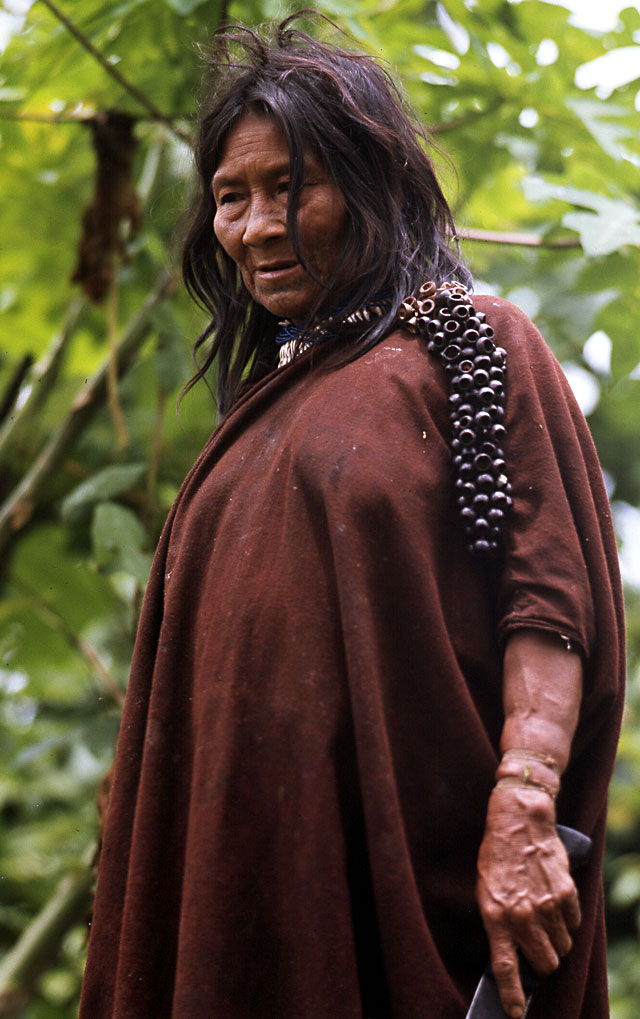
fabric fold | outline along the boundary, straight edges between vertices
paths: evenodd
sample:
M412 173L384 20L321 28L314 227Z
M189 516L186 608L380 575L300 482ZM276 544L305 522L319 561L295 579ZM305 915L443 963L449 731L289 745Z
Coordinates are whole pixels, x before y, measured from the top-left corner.
M581 718L558 804L558 820L593 836L593 859L578 877L584 917L571 954L536 997L531 1019L601 1019L607 1012L601 866L606 800L622 709L622 618L615 542L594 446L562 372L533 325L514 307L493 297L474 297L508 354L506 459L514 496L503 561L485 565L469 555L454 501L445 372L420 342L399 330L339 370L325 370L320 348L253 386L220 425L182 487L161 538L142 616L120 737L81 1008L81 1019L434 1019L462 1019L489 953L474 898L475 864L502 731L501 644L518 627L536 627L570 636L585 656L586 682Z

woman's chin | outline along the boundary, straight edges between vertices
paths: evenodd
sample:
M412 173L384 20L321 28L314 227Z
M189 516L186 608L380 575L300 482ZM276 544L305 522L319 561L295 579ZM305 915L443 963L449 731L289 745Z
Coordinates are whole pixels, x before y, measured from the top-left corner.
M258 291L252 294L255 301L276 317L289 320L299 324L306 322L318 299L318 293L307 294L296 291L292 292L268 293Z

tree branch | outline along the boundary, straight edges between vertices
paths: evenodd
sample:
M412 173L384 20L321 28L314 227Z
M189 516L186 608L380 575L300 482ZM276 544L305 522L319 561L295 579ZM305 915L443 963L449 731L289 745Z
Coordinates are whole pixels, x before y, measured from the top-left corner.
M0 426L3 424L10 414L23 384L24 380L32 365L33 361L33 357L30 353L26 353L22 357L15 368L9 380L6 388L0 399Z
M529 233L490 231L472 228L458 230L457 237L462 241L467 240L486 243L532 247L539 247L555 249L581 248L581 243L578 238L562 238L555 240L546 240L545 236Z
M0 507L0 552L5 548L14 532L24 526L31 517L47 480L57 469L90 418L105 401L107 390L108 359L79 392L65 420L57 430L23 479ZM151 329L150 313L159 301L173 290L175 284L171 271L165 270L139 310L132 318L122 334L117 351L117 366L119 374L125 372L131 365L137 352Z
M7 120L28 123L57 124L71 124L76 123L85 124L95 118L97 111L88 105L86 109L81 109L76 112L72 110L58 113L52 113L0 110L0 120ZM175 118L172 119L163 114L159 117L150 115L146 116L133 115L129 114L135 122L160 122L179 135L182 140L192 144L191 138L175 127ZM191 115L179 115L178 120L190 121ZM118 109L113 112L123 112Z
M19 1019L37 978L58 953L63 940L70 928L81 922L89 909L94 875L91 864L96 852L96 846L92 845L86 853L76 872L63 877L51 898L23 931L18 940L4 958L0 967L0 1014L7 1019Z
M62 113L45 113L14 111L5 110L0 112L0 120L9 120L30 123L43 123L47 124L68 123L86 123L94 118L96 112L91 109L76 112L70 111Z
M64 353L84 310L88 304L85 300L76 298L70 304L62 327L59 334L52 341L49 348L32 369L27 380L30 390L21 406L9 416L0 429L0 461L4 458L8 450L16 447L16 439L23 430L39 411L55 384Z
M176 125L171 117L161 112L149 98L120 72L117 67L110 63L101 52L80 29L76 26L74 22L61 11L52 0L40 0L113 79L119 83L132 97L150 113L153 118L164 123L179 137L188 144L192 145L192 139Z
M118 387L118 363L117 359L118 351L118 329L119 285L117 271L118 261L116 257L111 283L109 287L108 300L107 327L109 358L107 369L107 399L117 439L119 450L124 450L127 446L129 441L124 417L120 401Z
M117 684L113 677L103 664L95 650L89 642L76 635L63 617L52 606L47 603L33 587L13 573L11 577L11 583L21 591L33 602L36 611L47 625L61 635L73 649L77 651L83 660L89 672L97 677L106 691L115 702L122 708L124 704L124 694Z

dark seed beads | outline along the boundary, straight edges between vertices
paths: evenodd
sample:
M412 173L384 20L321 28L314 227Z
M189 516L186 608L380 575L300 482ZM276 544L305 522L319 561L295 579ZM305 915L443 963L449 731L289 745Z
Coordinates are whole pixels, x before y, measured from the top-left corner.
M466 288L455 281L438 286L429 280L420 289L418 297L410 296L403 301L398 312L398 320L405 329L426 339L428 351L440 358L448 375L451 390L449 398L456 499L470 551L479 557L493 557L500 551L507 512L512 503L512 487L505 472L505 461L502 446L506 437L504 404L506 365L506 351L494 343L494 334L483 313L476 312Z

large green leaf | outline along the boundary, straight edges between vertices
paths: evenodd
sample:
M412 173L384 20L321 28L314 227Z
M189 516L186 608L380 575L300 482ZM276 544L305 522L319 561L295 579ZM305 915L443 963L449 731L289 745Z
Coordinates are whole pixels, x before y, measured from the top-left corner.
M86 515L94 504L111 498L128 491L141 480L145 473L147 466L143 463L131 463L133 464L111 465L104 468L72 490L65 498L61 506L61 514L64 521L68 523L76 523Z
M629 203L594 192L576 188L552 184L540 178L531 177L523 182L525 195L531 201L555 199L593 210L593 212L567 212L562 219L563 225L579 232L582 245L586 254L593 257L609 254L623 248L628 244L640 246L640 210Z
M96 560L100 566L124 572L131 575L144 586L147 580L151 563L151 556L141 551L148 541L146 532L135 514L127 508L111 502L103 502L95 507L91 528L92 541Z

